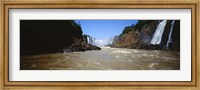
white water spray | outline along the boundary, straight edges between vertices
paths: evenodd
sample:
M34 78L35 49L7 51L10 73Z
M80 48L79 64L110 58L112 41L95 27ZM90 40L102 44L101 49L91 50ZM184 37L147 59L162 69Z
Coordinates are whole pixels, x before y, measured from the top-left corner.
M167 23L167 20L162 20L164 21L160 22L156 29L156 31L154 33L153 38L152 38L150 43L154 45L159 44L161 43L162 37L165 27Z
M109 44L113 44L114 37L112 37L109 43Z
M169 47L169 43L173 42L172 41L171 37L173 30L175 20L174 19L171 23L171 25L170 32L168 36L168 40L166 46L168 50Z
M87 43L90 43L90 37L87 36Z

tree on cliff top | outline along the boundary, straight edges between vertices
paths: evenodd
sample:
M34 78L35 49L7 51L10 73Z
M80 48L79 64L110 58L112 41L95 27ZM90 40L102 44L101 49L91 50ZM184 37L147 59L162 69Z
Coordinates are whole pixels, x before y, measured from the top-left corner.
M156 21L154 20L138 20L138 23L136 24L134 28L139 31L141 30L143 26L152 22L152 21Z
M122 32L122 34L125 34L133 30L134 30L135 25L130 25L132 26L126 26Z

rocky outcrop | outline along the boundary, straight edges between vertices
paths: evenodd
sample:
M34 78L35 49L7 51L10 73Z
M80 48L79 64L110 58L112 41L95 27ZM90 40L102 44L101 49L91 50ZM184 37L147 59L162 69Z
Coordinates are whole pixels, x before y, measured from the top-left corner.
M173 50L180 51L180 20L175 20L173 27L172 34L171 36L172 40L170 43L167 43L169 38L170 29L172 26L172 20L167 20L167 22L164 28L164 31L162 35L161 43L159 44L151 44L151 41L158 26L161 21L162 20L139 20L137 24L135 25L129 26L124 28L123 32L119 36L118 40L117 41L112 43L111 47L123 48L138 49L150 49L167 50ZM166 44L168 44L168 48L167 46Z
M97 47L89 44L86 42L84 36L81 34L83 33L80 26L72 20L21 20L20 23L20 55L29 55L36 54L51 53L62 52L66 50L73 49L69 51L76 51L95 50L99 50L101 49Z
M115 37L111 37L108 41L108 43L104 46L112 46L113 44L114 43L118 41L119 36L113 36Z
M102 49L94 45L90 44L90 41L89 43L87 38L89 37L85 35L83 35L83 40L81 39L73 39L76 41L72 44L71 45L67 50L72 52L79 51L93 50L100 50Z
M136 25L132 25L132 27L127 26L130 28L125 27L122 33L123 34L120 34L117 41L113 42L112 46L114 47L123 48L129 48L133 49L138 48L143 48L143 46L145 46L150 43L150 41L152 37L156 27L158 23L158 21L139 21Z

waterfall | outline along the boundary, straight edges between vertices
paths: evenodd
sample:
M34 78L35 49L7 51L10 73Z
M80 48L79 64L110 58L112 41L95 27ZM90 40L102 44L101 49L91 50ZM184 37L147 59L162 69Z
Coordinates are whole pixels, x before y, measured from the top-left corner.
M90 37L87 36L87 43L90 43Z
M119 36L113 36L115 37L111 37L108 41L108 44L112 44L116 42L117 41Z
M165 27L167 23L167 20L162 20L164 21L161 21L157 27L155 32L154 33L153 38L152 38L150 43L154 45L156 44L160 44L162 39L162 37Z
M173 42L172 41L171 37L174 25L175 20L174 19L171 23L171 25L170 32L168 36L168 40L166 46L168 50L169 47L169 43Z
M114 37L112 37L109 43L109 44L113 44Z
M94 45L95 38L89 36L85 36L87 37L87 43Z

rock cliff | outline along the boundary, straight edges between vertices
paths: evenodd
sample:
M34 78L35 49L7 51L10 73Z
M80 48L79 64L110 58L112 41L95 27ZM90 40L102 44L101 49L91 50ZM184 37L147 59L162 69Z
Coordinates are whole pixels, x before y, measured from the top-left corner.
M166 20L166 22L164 25L160 25L162 21L163 20L139 20L137 24L135 25L125 27L122 33L119 35L118 40L116 40L109 46L113 47L122 48L139 49L150 49L167 50L173 50L180 51L180 20L175 20L173 24L173 20ZM152 44L153 35L154 37L155 35L154 39L157 38L155 39L159 38L155 36L161 35L161 42L158 44ZM158 31L163 28L163 33L160 33L156 34L156 30L158 29ZM170 33L171 30L171 35ZM170 40L169 38L170 36Z
M51 53L69 51L76 51L95 50L100 50L100 48L93 45L88 44L85 40L85 37L81 34L83 33L81 28L80 25L79 25L72 20L20 20L20 55L29 55L36 54Z

